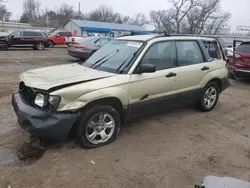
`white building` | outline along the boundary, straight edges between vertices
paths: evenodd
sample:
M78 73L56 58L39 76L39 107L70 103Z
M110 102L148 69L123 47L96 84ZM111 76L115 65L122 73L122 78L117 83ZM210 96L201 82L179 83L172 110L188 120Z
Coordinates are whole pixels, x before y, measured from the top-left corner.
M92 21L82 20L77 20L71 19L64 27L65 30L68 30L72 32L76 35L83 36L87 36L94 33L97 34L105 35L106 36L117 37L121 35L130 34L133 32L136 34L146 34L149 32L144 28L136 25L122 24L111 23L103 22Z

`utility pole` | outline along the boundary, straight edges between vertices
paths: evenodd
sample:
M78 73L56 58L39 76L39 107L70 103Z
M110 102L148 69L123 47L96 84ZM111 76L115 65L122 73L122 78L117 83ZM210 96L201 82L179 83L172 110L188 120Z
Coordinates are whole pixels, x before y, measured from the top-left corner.
M81 15L81 5L79 1L79 9L78 12L80 18Z

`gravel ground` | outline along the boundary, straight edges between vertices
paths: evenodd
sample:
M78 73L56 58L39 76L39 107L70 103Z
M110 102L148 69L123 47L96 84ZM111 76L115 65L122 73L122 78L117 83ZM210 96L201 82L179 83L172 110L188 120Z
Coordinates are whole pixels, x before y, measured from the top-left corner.
M132 188L150 188L154 187L191 188L196 184L201 182L205 175L229 176L250 181L250 127L249 123L250 117L250 82L232 81L233 86L224 92L221 96L218 105L212 112L202 113L191 107L177 109L149 117L145 117L123 126L117 141L104 147L92 150L82 149L71 139L48 148L43 155L26 161L19 161L16 154L17 150L29 137L17 124L10 102L11 92L16 89L18 82L18 74L24 71L40 67L76 62L78 61L68 56L65 48L54 48L42 52L25 49L13 49L6 52L0 52L0 150L0 187L7 187L10 183L13 188L35 187L40 188L68 187Z

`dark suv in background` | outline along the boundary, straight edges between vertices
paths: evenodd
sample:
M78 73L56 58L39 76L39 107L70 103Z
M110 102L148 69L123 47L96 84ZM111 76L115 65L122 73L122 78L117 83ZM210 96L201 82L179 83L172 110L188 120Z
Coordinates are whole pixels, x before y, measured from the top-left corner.
M47 34L43 32L31 31L15 31L9 35L0 37L0 50L6 50L10 47L26 46L30 46L34 48L32 49L39 50L44 50L48 45L48 38Z

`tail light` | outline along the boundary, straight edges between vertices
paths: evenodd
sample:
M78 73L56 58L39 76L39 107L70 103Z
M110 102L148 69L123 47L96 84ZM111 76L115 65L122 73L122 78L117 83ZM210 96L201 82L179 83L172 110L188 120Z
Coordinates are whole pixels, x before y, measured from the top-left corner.
M85 48L85 45L75 45L75 48Z
M74 43L75 42L75 38L72 38L72 42Z

